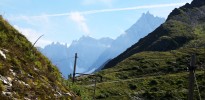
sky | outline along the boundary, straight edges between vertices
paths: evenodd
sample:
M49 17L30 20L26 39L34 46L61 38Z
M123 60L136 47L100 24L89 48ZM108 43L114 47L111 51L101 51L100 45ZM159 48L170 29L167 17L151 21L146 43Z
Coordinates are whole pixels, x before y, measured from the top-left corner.
M0 0L0 14L18 30L23 34L33 43L37 40L39 36L43 35L43 37L37 42L36 46L43 47L53 42L59 42L67 45L71 44L73 40L77 40L83 36L89 36L98 39L105 37L108 37L114 39L123 33L137 21L142 14L148 11L156 16L161 17L167 18L168 14L175 8L177 8L187 3L189 3L193 0L125 0L65 0Z

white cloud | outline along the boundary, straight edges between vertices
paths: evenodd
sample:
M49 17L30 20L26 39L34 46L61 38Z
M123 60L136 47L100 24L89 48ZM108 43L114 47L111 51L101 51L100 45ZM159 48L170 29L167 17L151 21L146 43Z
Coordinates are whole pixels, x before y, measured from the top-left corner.
M80 16L85 15L100 13L114 12L119 11L126 11L133 10L146 9L159 8L174 7L178 7L183 5L187 3L188 2L184 2L180 3L173 3L165 4L151 5L137 6L133 7L119 8L106 9L96 10L91 10L87 11L77 12ZM67 16L72 16L73 14L73 12L69 13L65 13L53 14L46 14L38 16L34 16L32 17L36 17L36 18L44 16L45 17L52 17Z
M120 8L109 9L95 10L80 12L83 14L89 14L102 13L109 12L124 11L133 10L146 9L159 8L172 7L184 5L186 3L174 3L170 4L164 4L152 5L138 6L134 7Z
M42 47L43 48L47 45L51 44L52 42L52 41L41 39L37 42L36 47Z
M39 37L40 35L41 37L42 33L39 33L32 29L26 28L22 28L16 25L14 25L15 28L24 35L26 36L26 37L30 42L34 43ZM35 46L38 46L43 47L53 42L51 42L51 41L43 39L40 39L36 44Z
M87 35L91 34L90 33L88 26L87 26L85 17L78 12L74 12L70 13L70 14L69 18L73 21L78 24L79 28Z
M35 37L37 39L40 34L41 36L41 34L36 32L36 31L33 30L28 28L22 28L16 25L14 25L15 28L24 35L33 43L35 42Z
M9 18L7 19L12 20L25 20L28 24L32 25L37 26L40 24L41 24L44 30L50 30L49 27L50 27L54 24L52 24L49 17L54 17L67 16L79 26L79 29L83 31L86 35L90 35L90 31L88 26L86 22L86 18L83 16L86 15L101 13L106 13L111 12L124 11L135 10L144 9L161 8L174 7L178 7L183 5L187 2L182 2L184 3L177 3L165 4L151 5L137 6L133 7L119 8L105 9L97 10L93 10L78 12L58 13L60 14L45 14L38 16L12 16ZM87 2L105 2L112 2L112 0L87 0Z

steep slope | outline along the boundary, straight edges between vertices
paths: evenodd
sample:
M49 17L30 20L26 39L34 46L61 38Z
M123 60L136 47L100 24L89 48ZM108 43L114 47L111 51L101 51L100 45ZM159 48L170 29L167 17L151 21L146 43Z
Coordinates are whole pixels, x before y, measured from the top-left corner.
M156 52L150 51L146 52L142 52L135 54L124 60L115 66L111 68L105 69L95 74L103 77L103 81L97 80L96 91L96 98L100 100L110 100L114 99L133 100L164 100L165 97L168 100L187 100L188 94L188 79L189 73L187 72L187 68L189 65L191 53L196 53L197 57L197 61L196 65L198 66L198 70L196 72L195 70L197 83L199 88L199 92L201 95L202 100L205 98L205 74L200 66L204 66L205 62L205 48L197 48L199 49L191 48L186 48L182 49L163 52ZM93 89L92 84L93 86L93 77L83 77L78 84L83 84L89 90ZM196 85L194 89L195 90L194 95L195 100L199 100L199 98ZM89 95L92 96L92 94Z
M50 61L40 53L32 45L25 37L16 30L6 21L0 15L0 88L1 94L0 96L1 100L5 100L18 99L23 100L36 99L43 100L48 99L52 100L57 99L71 99L75 97L75 95L71 92L68 89L65 85L62 84L63 80L60 73L56 67L52 65Z
M124 34L120 35L116 40L115 39L109 48L105 50L95 62L90 69L94 68L103 67L102 65L108 60L111 59L115 58L117 56L135 43L141 38L142 38L155 29L166 20L163 18L156 17L151 14L148 11L147 13L143 13L142 15L137 22L133 25L127 30L126 30Z
M73 61L73 59L69 57L68 52L68 48L66 44L65 45L58 43L53 43L49 45L48 45L43 48L39 49L39 51L47 57L48 57L51 62L58 67L58 68L65 78L66 77L70 74L68 73L72 73L72 69L70 67L70 63L68 62Z
M178 9L174 9L170 15L169 14L168 18L164 24L163 24L155 30L145 37L141 39L135 44L117 57L112 60L107 64L106 64L104 68L109 68L116 65L118 63L122 61L128 57L136 53L144 51L164 51L173 50L181 47L190 41L196 38L196 36L195 32L196 28L204 24L205 9L204 4L204 0L194 0L191 5L187 3L185 6L181 7Z
M119 100L182 100L187 100L189 95L188 90L189 90L188 85L189 73L187 70L190 65L190 59L192 54L196 54L196 62L197 70L194 72L195 74L196 85L194 85L194 100L201 100L205 99L205 69L205 31L205 20L202 20L205 16L203 12L205 11L205 1L198 0L194 0L191 5L187 4L179 9L178 10L180 11L182 8L187 10L183 10L183 15L175 13L176 9L173 11L165 23L153 32L146 37L142 39L136 44L121 55L125 57L119 62L115 62L117 64L94 74L97 75L102 76L102 81L97 80L96 91L96 98L100 100L110 100L114 99ZM93 82L91 76L81 78L78 84L84 84L88 90L92 90ZM189 16L191 21L188 25L184 19L187 19L187 13ZM182 21L175 21L179 18L184 20ZM148 40L153 41L150 45ZM157 48L151 46L153 45L157 46ZM150 38L155 35L154 39ZM198 1L201 4L197 4ZM173 45L173 43L176 44L178 45ZM134 50L132 51L128 52L130 50ZM129 55L124 55L127 53ZM170 50L175 49L177 50Z

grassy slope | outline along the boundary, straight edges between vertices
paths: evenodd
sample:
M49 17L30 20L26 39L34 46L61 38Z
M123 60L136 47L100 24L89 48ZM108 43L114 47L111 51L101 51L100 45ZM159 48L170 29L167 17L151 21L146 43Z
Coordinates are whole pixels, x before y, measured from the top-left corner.
M8 99L15 98L22 99L26 97L27 98L34 99L36 98L44 100L47 99L58 99L62 98L66 99L70 99L75 96L73 93L68 90L68 88L63 85L62 80L63 80L59 71L56 67L52 65L50 61L40 53L38 52L36 48L32 47L32 44L21 34L16 30L6 21L0 16L0 50L4 52L6 56L5 60L4 57L0 55L0 75L7 78L12 85L13 86L8 86L7 84L3 84L3 81L0 82L0 89L1 93L0 98ZM7 92L12 94L9 95L4 95L3 92ZM63 95L66 93L71 93L68 95Z
M97 85L97 90L96 95L97 99L108 100L113 100L122 99L127 100L139 98L148 99L146 100L155 99L161 99L166 98L170 100L184 99L185 100L187 99L188 91L188 85L187 81L188 77L187 67L189 63L190 55L191 53L195 52L196 49L185 48L166 52L146 52L138 53L126 59L114 67L112 68L106 69L96 74L103 76L103 82L99 82ZM204 87L205 81L205 74L203 70L199 67L196 73L199 86L201 95L202 93L202 98L204 98L205 90L205 85ZM93 87L93 83L91 79L87 77L80 81L79 84L84 85L90 92L89 96L92 96ZM198 66L205 62L204 59L205 51L204 47L197 50L197 64ZM197 92L195 88L195 98L198 98Z
M189 35L184 34L187 30L186 24L185 27L182 22L174 21L172 20L162 26L168 28L171 33L169 36L171 36L171 40L174 36L175 37L179 36L183 38L191 37L194 38L183 44L178 50L162 51L146 51L134 54L126 58L113 67L103 70L95 74L103 76L103 82L97 84L97 88L96 97L103 100L109 100L122 99L127 100L139 98L148 99L146 100L155 99L162 99L166 98L170 100L175 100L180 99L187 100L188 91L187 89L188 85L187 81L188 77L187 66L189 66L190 58L191 54L196 53L197 57L197 66L204 66L205 62L205 26L204 21L199 21L201 22L191 28L191 34ZM198 68L196 73L200 91L203 100L205 95L205 74L203 68ZM91 93L88 95L92 96L93 82L89 77L81 79L78 84L84 85ZM169 41L170 37L166 36L162 36L158 41L152 43L154 44L162 40ZM199 98L198 97L197 92L195 86L195 99ZM172 41L169 43L173 43Z
M192 40L196 39L196 35L195 34L196 30L195 29L201 25L202 25L202 27L205 22L204 18L205 14L205 2L202 0L195 0L190 4L186 4L186 5L172 11L165 23L149 34L145 37L139 40L139 42L138 42L129 48L124 52L117 57L112 60L105 65L104 69L109 68L114 66L125 59L136 53L142 52L145 51L165 51L174 50L179 48L183 46ZM200 1L199 5L197 5L197 1L198 2Z

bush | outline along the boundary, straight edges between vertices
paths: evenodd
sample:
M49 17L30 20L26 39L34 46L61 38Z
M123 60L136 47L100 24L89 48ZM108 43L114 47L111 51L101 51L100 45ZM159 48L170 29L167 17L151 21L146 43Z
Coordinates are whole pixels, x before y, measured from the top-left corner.
M37 68L41 69L42 67L42 65L40 61L36 61L35 64L36 67L37 65Z
M168 66L168 68L166 68L167 72L166 70L167 73L176 72L176 68L173 66Z
M154 100L155 98L153 94L148 91L144 91L146 92L142 94L143 98L147 98L144 100Z
M129 88L132 90L134 90L138 87L134 84L129 84Z
M149 85L157 85L159 83L155 80L151 80L149 83Z
M180 85L184 83L184 81L182 80L177 80L176 85Z
M152 92L157 92L158 90L158 88L154 87L153 87L149 90Z
M174 96L170 91L166 91L165 96L162 98L166 98L168 100L173 100Z

